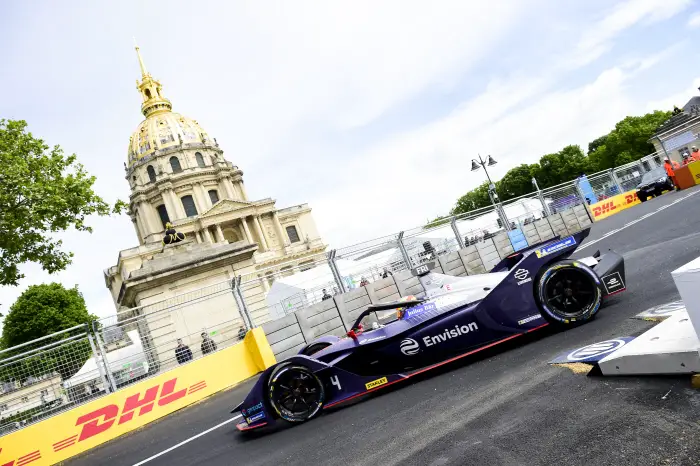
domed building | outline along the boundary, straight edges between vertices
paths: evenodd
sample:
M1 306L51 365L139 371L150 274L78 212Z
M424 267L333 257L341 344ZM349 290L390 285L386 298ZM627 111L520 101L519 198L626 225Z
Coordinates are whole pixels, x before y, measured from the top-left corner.
M171 102L165 97L161 83L147 72L138 47L137 54L141 71L141 81L137 80L137 88L142 98L141 110L145 118L130 137L125 165L126 177L131 190L129 212L140 246L121 251L116 265L105 270L105 279L118 310L140 306L228 280L235 276L258 277L261 289L248 290L252 293L264 294L271 281L265 280L280 271L288 273L313 262L312 256L322 253L326 247L320 237L307 203L278 210L273 199L252 200L248 198L241 169L225 159L219 144L194 120L173 111ZM167 223L186 239L167 244L163 241ZM251 311L257 323L267 320L266 308ZM198 318L203 322L207 321L205 308Z

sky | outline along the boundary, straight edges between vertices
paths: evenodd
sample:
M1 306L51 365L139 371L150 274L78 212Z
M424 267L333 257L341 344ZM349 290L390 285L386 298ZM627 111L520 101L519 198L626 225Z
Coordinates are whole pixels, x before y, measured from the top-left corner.
M584 2L549 0L442 0L437 2L377 0L187 2L183 1L57 2L31 0L0 3L0 49L4 53L0 74L0 118L26 120L32 134L75 155L96 178L95 191L108 201L128 200L129 190L123 171L129 137L143 118L135 83L140 74L133 44L135 36L149 71L161 84L175 111L196 119L223 148L227 159L242 168L249 198L276 198L278 208L309 202L322 238L334 249L413 227L450 210L457 198L484 181L483 172L470 172L472 157L491 154L499 163L489 171L496 180L517 164L530 163L569 144L586 145L626 116L679 106L698 93L700 5L694 0L589 0ZM69 231L56 237L76 256L67 270L50 276L33 263L20 268L26 276L17 287L0 287L0 312L6 310L28 285L54 281L80 288L93 315L107 316L115 312L102 270L116 264L119 250L139 245L128 215L89 219L93 234Z

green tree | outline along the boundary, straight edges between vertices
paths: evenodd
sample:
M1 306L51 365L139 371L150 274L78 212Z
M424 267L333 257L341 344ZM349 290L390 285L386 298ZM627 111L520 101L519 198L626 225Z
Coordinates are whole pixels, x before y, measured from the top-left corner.
M544 155L540 160L539 166L535 171L534 175L537 180L540 187L543 188L554 186L563 182L573 180L581 174L589 171L590 164L588 159L578 145L570 145L565 147L561 151L551 154Z
M496 184L497 193L503 201L527 194L533 192L534 188L532 182L532 177L539 171L539 164L522 164L508 171Z
M97 318L89 314L83 297L77 288L66 289L63 285L56 283L29 286L11 307L5 319L0 340L0 348L6 349L82 324L89 323ZM69 378L79 370L90 355L91 351L89 343L86 339L78 339L52 350L39 353L35 356L7 366L0 370L0 380L11 378L22 379L29 375L38 375L54 371L58 372L64 379ZM69 334L63 334L41 342L45 345L67 338ZM28 349L25 348L3 355L9 357Z
M661 125L671 117L672 112L655 111L638 117L627 117L616 124L614 129L607 135L598 139L589 145L589 151L588 155L591 161L592 171L604 170L635 161L646 155L654 152L654 146L648 141ZM600 140L597 146L593 143Z
M483 184L459 198L456 205L451 211L451 215L456 215L472 211L492 204L491 203L488 193L488 182L484 182Z
M91 214L104 215L121 212L127 205L118 200L113 209L100 197L93 192L94 177L89 176L81 164L76 162L76 155L65 156L58 145L51 149L42 141L26 131L27 122L0 119L0 219L0 285L16 285L23 276L17 267L24 262L35 262L41 264L42 268L50 273L65 269L71 262L72 253L61 250L61 242L53 239L50 235L73 227L79 231L92 231L85 219Z

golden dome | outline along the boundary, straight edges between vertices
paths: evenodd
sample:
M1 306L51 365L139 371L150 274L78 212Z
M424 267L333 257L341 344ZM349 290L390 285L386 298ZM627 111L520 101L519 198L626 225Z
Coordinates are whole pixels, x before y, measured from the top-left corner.
M142 112L147 118L140 123L130 139L128 151L128 165L130 166L140 159L153 154L158 150L180 146L184 144L208 144L212 142L207 134L196 121L171 111L172 106L169 100L162 95L162 85L147 72L140 53L139 47L135 46L142 74L142 80L137 82L137 88L143 97Z
M213 142L195 120L188 118L177 113L168 111L167 113L159 113L151 116L142 121L131 136L128 151L128 165L130 166L138 160L153 154L158 150L179 146L183 144L191 144L195 143L209 144Z

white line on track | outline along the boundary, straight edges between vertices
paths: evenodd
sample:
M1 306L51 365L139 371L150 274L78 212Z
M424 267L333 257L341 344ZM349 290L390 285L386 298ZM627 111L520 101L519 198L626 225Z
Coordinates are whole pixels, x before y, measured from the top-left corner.
M684 196L679 198L672 202L666 205L660 207L654 211L646 214L628 223L617 229L608 232L600 238L596 239L584 244L576 250L579 251L588 247L612 235L637 223L655 214L696 194L700 192L700 191L695 191Z
M212 431L230 423L242 417L240 414L234 417L216 425L204 431L181 442L167 449L140 462L133 465L134 466L139 466L149 462L161 456L182 446L207 434Z

